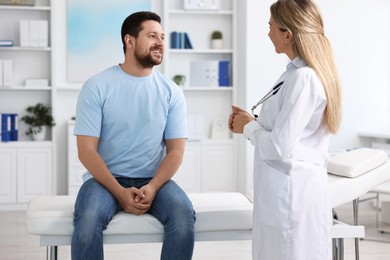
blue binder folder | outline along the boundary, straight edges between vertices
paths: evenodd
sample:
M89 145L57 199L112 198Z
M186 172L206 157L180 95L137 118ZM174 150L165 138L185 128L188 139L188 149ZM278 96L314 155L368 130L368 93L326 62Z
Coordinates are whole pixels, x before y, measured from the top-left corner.
M11 115L9 114L2 113L1 116L1 141L6 142L11 141Z
M219 86L230 86L229 70L229 66L230 62L227 60L222 60L220 61L219 62L219 75L218 80L219 82Z
M10 141L18 141L18 114L10 114L11 120L11 126Z

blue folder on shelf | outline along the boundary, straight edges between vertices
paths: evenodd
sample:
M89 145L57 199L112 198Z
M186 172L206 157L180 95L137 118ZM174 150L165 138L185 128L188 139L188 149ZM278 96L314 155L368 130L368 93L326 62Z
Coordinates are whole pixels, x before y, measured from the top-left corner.
M0 131L1 139L2 142L15 141L19 140L18 139L18 114L1 113L1 127Z
M1 113L1 140L2 142L6 142L11 141L11 118L10 114Z
M219 86L230 86L229 69L230 62L227 60L220 60L219 63L219 73L218 80Z

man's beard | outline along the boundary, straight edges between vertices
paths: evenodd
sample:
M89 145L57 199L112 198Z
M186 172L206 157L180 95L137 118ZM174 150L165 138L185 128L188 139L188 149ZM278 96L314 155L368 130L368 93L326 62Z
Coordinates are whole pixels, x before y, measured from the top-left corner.
M151 48L148 53L144 54L140 51L135 51L134 55L138 63L142 65L145 68L152 68L153 66L161 64L162 60L162 56L161 59L155 58L152 56L151 52L156 49L161 50L158 48Z

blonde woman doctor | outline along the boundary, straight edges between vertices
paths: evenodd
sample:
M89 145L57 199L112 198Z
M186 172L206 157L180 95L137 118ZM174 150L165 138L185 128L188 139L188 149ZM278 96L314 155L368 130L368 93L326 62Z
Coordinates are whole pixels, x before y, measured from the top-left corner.
M324 34L323 22L318 8L312 0L279 0L270 7L271 15L269 22L269 37L274 45L276 53L285 53L291 61L286 70L277 81L269 93L252 108L251 114L234 105L229 120L229 127L233 133L242 133L255 148L254 171L253 260L304 260L308 259L327 260L331 259L331 245L330 228L332 216L328 198L326 162L328 156L327 152L331 135L337 132L341 119L341 95L339 80L330 44ZM256 107L262 104L260 115L256 116Z

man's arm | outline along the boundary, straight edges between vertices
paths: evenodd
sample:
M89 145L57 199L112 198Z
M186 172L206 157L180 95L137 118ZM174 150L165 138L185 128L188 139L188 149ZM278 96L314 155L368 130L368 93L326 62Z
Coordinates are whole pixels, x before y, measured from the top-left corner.
M135 188L129 188L127 189L122 187L111 173L107 167L104 161L97 151L99 139L98 137L86 136L78 135L77 138L78 156L80 160L85 167L93 176L96 180L112 193L115 198L119 201L125 212L136 214L143 214L145 210L149 209L150 205L143 203L145 202L140 203L135 201L135 197L143 198L144 194L139 190Z
M158 190L168 181L173 177L182 163L185 146L185 138L179 138L177 139L165 139L166 149L166 156L160 165L156 173L152 179L148 184L144 186L140 189L145 196L144 199L137 198L137 202L139 199L146 204L151 204Z

